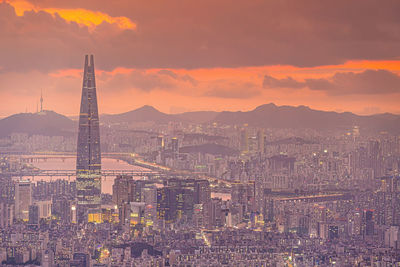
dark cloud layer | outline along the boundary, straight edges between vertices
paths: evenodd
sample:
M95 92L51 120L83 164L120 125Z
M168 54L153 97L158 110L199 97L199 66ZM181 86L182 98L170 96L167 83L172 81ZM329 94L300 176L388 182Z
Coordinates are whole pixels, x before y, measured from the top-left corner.
M223 80L220 80L218 81L214 81L210 83L209 87L210 89L205 92L203 96L209 97L239 99L245 99L254 97L260 95L261 93L259 89L255 87L255 84L248 82L227 81Z
M300 88L305 87L305 83L301 82L298 81L291 77L287 77L282 79L277 79L271 76L265 74L263 82L263 87L268 88Z
M324 91L332 95L359 94L383 94L400 93L400 76L387 70L366 70L360 73L348 72L341 72L335 73L331 78L309 79L305 79L305 81L298 81L290 77L282 79L277 79L265 74L263 84L264 88L300 88L307 87L312 90Z
M33 3L42 8L83 8L106 13L112 16L126 16L137 24L137 30L121 30L115 24L103 23L93 31L74 23L68 23L58 16L52 16L44 12L27 12L23 17L17 17L9 4L4 3L0 4L0 68L4 71L10 70L21 71L36 69L46 71L62 68L81 68L82 54L90 52L96 54L97 66L102 69L111 70L117 67L140 68L189 68L234 67L277 64L301 66L314 66L340 63L354 59L391 59L400 57L400 1L394 0L381 1L377 0L347 0L325 1L316 0L304 1L295 0L271 1L193 0L144 0L124 1L94 0L74 0L62 1L36 0Z
M161 70L157 72L151 72L139 70L134 70L128 73L115 73L117 74L104 73L97 78L103 83L106 88L112 88L113 91L124 90L134 88L144 91L151 91L156 89L167 90L174 89L178 88L183 85L190 86L194 86L198 83L194 78L188 75L180 75L172 71L168 70Z

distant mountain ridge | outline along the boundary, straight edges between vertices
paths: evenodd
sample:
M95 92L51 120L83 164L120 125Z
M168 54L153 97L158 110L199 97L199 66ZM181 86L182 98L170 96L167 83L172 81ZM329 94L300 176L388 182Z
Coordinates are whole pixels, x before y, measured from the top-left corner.
M294 106L278 106L271 103L259 106L252 111L244 112L230 112L226 111L222 112L215 118L215 122L227 124L242 124L246 123L252 126L268 128L281 128L304 129L326 130L341 129L350 129L355 126L359 126L361 129L369 131L386 131L397 134L400 133L400 116L389 113L365 116L357 115L353 113L347 112L340 113L331 111L324 111L314 110L304 106L292 107Z
M187 112L179 114L169 114L163 113L150 106L145 106L125 113L112 115L104 115L100 118L102 122L117 123L128 123L150 121L160 123L173 121L180 122L207 123L216 122L221 124L234 125L240 125L247 124L254 127L271 128L313 129L318 130L350 129L357 125L364 130L377 132L380 131L385 131L396 134L400 134L400 115L397 115L388 113L364 116L348 112L341 113L330 111L325 111L315 110L305 106L279 106L272 103L261 105L250 111L223 111L221 112L209 111Z
M361 116L348 112L341 113L329 111L324 111L314 110L304 106L292 107L294 106L280 106L270 103L258 107L250 111L238 111L234 112L228 111L219 112L211 111L207 111L187 112L179 114L167 114L159 111L151 106L144 106L134 110L119 114L105 114L100 116L100 124L133 124L141 122L153 122L161 124L171 122L211 123L215 122L220 124L231 125L240 125L247 124L254 127L271 128L311 129L320 130L333 130L338 129L349 130L358 125L362 131L378 132L385 131L395 134L400 134L400 115L390 114L389 113L365 116ZM77 121L52 111L45 111L41 113L24 113L16 114L0 120L0 137L4 137L14 133L21 133L47 135L69 135L77 132Z
M134 110L118 114L108 114L100 115L100 119L101 123L133 123L138 122L153 121L159 123L169 121L173 121L174 117L171 115L163 113L159 111L153 107L148 105L144 106Z
M132 123L139 122L152 121L158 123L168 122L173 121L178 122L182 121L189 122L203 123L208 122L214 118L219 112L209 111L188 112L177 114L167 114L159 111L153 107L148 105L146 105L137 109L130 111L118 114L105 114L100 116L101 123Z

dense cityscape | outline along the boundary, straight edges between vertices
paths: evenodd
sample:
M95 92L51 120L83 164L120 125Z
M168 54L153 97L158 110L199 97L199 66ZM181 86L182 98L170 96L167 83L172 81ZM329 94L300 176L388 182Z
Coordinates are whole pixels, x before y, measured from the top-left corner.
M371 133L355 125L350 128L324 130L254 127L247 124L232 125L217 123L186 123L170 121L155 123L100 123L98 114L93 56L86 56L85 60L80 114L77 135L55 136L13 133L1 140L0 181L0 263L4 266L251 266L400 266L400 137L386 132ZM70 159L76 159L76 170L44 170L35 166L40 162L53 161L57 166ZM132 168L124 170L102 170L102 157L127 164ZM43 109L43 96L40 111L32 115L45 117L52 113ZM112 182L111 193L105 193L106 181ZM152 111L152 107L143 107L142 111Z
M400 0L125 0L0 0L0 266L54 267L392 267L400 266Z

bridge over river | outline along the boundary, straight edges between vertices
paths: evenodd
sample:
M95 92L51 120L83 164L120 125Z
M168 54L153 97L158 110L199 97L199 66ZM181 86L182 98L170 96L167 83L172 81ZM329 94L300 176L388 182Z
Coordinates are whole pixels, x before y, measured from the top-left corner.
M62 177L66 177L69 179L76 176L76 170L48 170L34 169L32 170L26 170L7 173L6 174L17 177L48 177L52 178L53 177L57 178ZM121 175L127 175L136 177L140 177L151 180L152 179L160 179L166 177L167 175L166 173L156 172L157 171L131 170L101 170L101 176L105 179L108 177L115 177Z
M200 173L182 170L171 170L170 168L150 162L146 162L140 159L138 155L134 153L106 153L102 152L102 159L112 159L124 162L132 166L132 168L120 169L115 169L115 166L108 166L108 168L102 168L101 175L103 181L112 180L119 175L127 175L146 180L162 181L170 177L185 178L189 177L194 178L206 179L213 183L220 183L230 187L231 182L213 177L209 177L204 173ZM49 166L45 163L52 160L58 160L65 163L76 158L76 152L36 152L32 153L8 153L7 156L14 156L19 158L21 162L26 163L33 167L19 171L9 173L11 176L23 178L31 178L35 181L35 177L44 177L53 179L67 178L68 180L75 179L76 175L76 170L72 169L75 164L69 164L67 168L60 169L56 166L53 165ZM43 165L39 167L35 165Z

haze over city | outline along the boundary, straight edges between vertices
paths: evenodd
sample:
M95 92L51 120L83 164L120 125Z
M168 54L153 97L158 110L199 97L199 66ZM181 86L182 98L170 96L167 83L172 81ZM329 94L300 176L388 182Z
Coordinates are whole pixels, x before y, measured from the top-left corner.
M0 266L87 267L182 267L233 266L243 267L372 266L377 267L400 266L400 1L345 0L332 1L312 0L253 1L235 0L169 0L97 1L0 0Z

